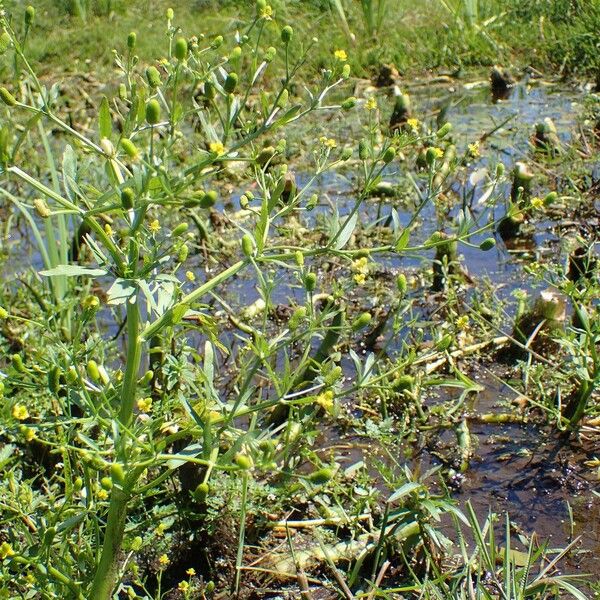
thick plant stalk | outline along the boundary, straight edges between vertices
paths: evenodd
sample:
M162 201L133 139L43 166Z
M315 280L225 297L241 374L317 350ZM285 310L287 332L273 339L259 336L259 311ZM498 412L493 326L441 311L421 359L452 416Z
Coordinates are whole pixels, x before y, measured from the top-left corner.
M136 480L130 481L121 489L116 485L112 490L107 522L100 561L97 568L90 594L90 600L110 600L116 583L119 567L119 554L122 543L127 512L127 507L130 495L129 491L134 484ZM139 334L140 316L137 297L135 301L127 303L127 323L128 341L126 370L121 395L121 407L119 415L119 420L122 425L128 425L132 417L142 350L141 338ZM124 442L122 437L120 446Z

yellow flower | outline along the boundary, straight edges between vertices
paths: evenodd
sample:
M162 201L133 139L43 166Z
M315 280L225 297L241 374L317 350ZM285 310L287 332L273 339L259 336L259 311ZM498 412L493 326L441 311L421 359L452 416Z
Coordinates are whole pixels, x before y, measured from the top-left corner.
M111 225L107 223L106 225L105 223L104 229L105 233L109 236L111 236L113 235L113 231Z
M4 307L0 306L0 319L4 319L8 318L9 314L7 310Z
M11 545L7 542L3 542L0 546L0 560L3 560L7 558L15 555L15 553Z
M194 273L191 271L187 271L185 275L187 280L191 282L195 281L196 278Z
M160 222L156 219L150 223L149 228L152 233L157 233L160 231L161 227Z
M367 101L365 105L366 110L371 111L376 110L377 108L377 101L375 97L371 96Z
M210 152L216 154L217 156L221 156L225 153L225 149L224 145L220 142L211 142L209 146Z
M26 442L31 442L34 438L35 440L36 435L34 430L24 425L20 425L19 427L19 431L23 436L24 437Z
M368 265L368 261L367 257L362 257L357 259L353 261L351 267L353 272L365 275L368 274L369 269Z
M536 196L536 197L531 198L531 206L536 209L541 209L544 207L544 203L543 199L540 198Z
M469 155L473 158L476 158L480 156L480 145L479 141L477 141L471 144L468 144L468 151Z
M328 413L332 413L334 405L333 398L334 400L334 393L330 390L326 390L328 391L323 392L316 397L316 403L324 409Z
M346 51L342 50L335 50L334 55L335 59L341 62L346 62L348 58Z
M191 577L196 575L196 572L194 568L190 568L186 570L186 574Z
M353 275L353 279L357 285L362 285L366 282L366 278L365 274L360 273Z
M189 590L190 586L190 584L186 581L180 581L178 585L178 590L185 592Z
M460 330L466 330L468 327L469 323L469 319L467 315L463 315L457 319L456 322L456 327Z
M439 159L443 158L444 154L444 152L441 148L437 147L433 147L432 150L433 153L435 158L438 159Z
M273 10L271 5L266 5L261 11L260 15L267 20L271 20L273 14Z
M157 527L156 526L155 533L158 537L162 537L163 536L165 531L167 528L166 524L162 523L160 523Z
M411 129L416 130L418 127L420 123L420 121L416 118L410 118L408 119L407 120L407 124Z
M109 496L108 491L102 488L98 490L96 494L98 499L101 500L106 500Z
M16 419L20 420L24 420L28 418L29 414L27 409L24 405L18 404L16 404L12 409L12 416Z
M137 406L140 411L144 413L149 413L152 409L152 399L148 397L148 398L139 399L137 402Z
M99 307L100 303L99 298L93 295L89 295L91 296L87 296L82 302L82 305L84 309L94 309Z
M166 554L162 554L159 558L158 560L160 565L164 567L170 564L170 560Z

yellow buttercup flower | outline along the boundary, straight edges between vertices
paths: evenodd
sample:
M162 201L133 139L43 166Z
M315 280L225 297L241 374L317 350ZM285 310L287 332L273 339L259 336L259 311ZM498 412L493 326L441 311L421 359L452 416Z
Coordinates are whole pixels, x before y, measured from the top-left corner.
M540 198L536 196L536 197L531 198L531 206L536 209L541 209L544 207L544 203L543 199Z
M323 392L316 397L316 403L324 409L327 413L331 413L333 410L334 404L333 400L335 396L331 390L326 390L328 391Z
M3 542L0 546L0 560L3 560L7 558L15 555L15 553L11 545L7 542Z
M108 499L109 495L108 491L102 488L97 491L96 495L99 500L104 500Z
M180 581L178 585L178 590L185 592L189 590L190 586L190 584L186 581Z
M273 15L273 10L272 6L268 5L266 5L261 11L260 15L267 20L271 20L271 19Z
M8 311L4 308L5 307L0 306L0 319L6 319L9 315Z
M346 62L348 58L346 51L342 50L335 50L334 55L335 59L341 62Z
M161 227L160 223L157 218L150 223L149 228L152 233L157 233L160 231Z
M436 159L438 159L443 158L444 154L444 152L441 148L437 147L434 147L431 149Z
M164 567L170 564L170 560L166 554L162 554L159 558L158 560L160 565Z
M144 413L149 413L152 409L152 400L153 399L149 398L138 399L137 404L138 410L139 410Z
M220 142L211 142L209 146L210 152L216 154L217 156L221 156L225 153L225 149L224 145Z
M196 278L194 273L191 271L187 271L185 275L187 280L191 282L194 282Z
M461 315L456 321L456 325L459 330L465 330L468 328L469 322L469 317L466 315Z
M366 110L371 111L376 110L378 105L377 106L377 101L375 97L371 96L367 101L365 105Z
M416 130L418 127L420 123L420 121L416 118L410 118L408 119L407 120L407 124L411 129Z
M468 144L468 151L469 155L473 158L476 158L480 156L480 143L477 141L471 144Z
M191 577L196 575L196 572L194 568L190 568L186 570L186 574Z
M27 409L24 405L18 404L16 404L12 409L12 416L16 419L20 420L24 420L28 418L29 414Z

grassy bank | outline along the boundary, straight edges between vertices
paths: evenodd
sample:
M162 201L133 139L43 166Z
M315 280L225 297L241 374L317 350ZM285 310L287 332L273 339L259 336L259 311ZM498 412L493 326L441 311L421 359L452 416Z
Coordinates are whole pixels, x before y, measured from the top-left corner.
M273 5L278 20L295 23L300 34L308 39L317 36L319 51L311 53L310 68L317 71L334 46L347 49L354 74L368 77L383 63L394 63L402 74L410 75L427 71L458 72L462 69L501 63L521 68L532 66L548 75L594 78L598 69L597 32L600 28L600 2L596 0L525 0L421 0L381 0L372 2L315 0L274 0ZM156 51L164 35L164 14L172 1L123 0L41 0L37 6L40 17L30 44L30 52L42 71L63 72L98 70L101 65L109 70L113 63L112 46L123 47L128 33L133 30L138 33L138 53L142 61L160 58ZM252 12L254 3L202 0L176 3L178 21L187 23L188 31L210 36L211 31L234 31ZM17 14L26 8L13 0L5 2L8 10ZM276 41L279 26L271 22L266 32Z

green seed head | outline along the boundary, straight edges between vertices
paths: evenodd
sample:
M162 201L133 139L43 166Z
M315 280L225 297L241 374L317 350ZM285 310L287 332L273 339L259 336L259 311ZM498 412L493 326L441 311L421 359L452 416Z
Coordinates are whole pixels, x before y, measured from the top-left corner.
M244 453L240 452L235 455L234 460L235 464L242 470L247 470L251 469L254 465L251 457Z
M174 52L175 57L179 61L183 61L187 59L188 53L188 44L186 38L180 37L175 41Z
M447 122L437 131L436 135L438 139L442 139L450 132L452 128L452 124Z
M161 109L158 100L152 98L146 105L146 121L151 125L156 125L160 120Z
M303 306L299 306L294 312L290 318L288 322L289 331L293 331L297 329L301 322L305 319L307 314L307 309Z
M60 378L60 369L56 364L53 368L48 371L48 388L52 394L57 394L59 390Z
M344 79L348 79L350 75L351 69L350 65L346 63L347 64L344 64L342 71L342 78Z
M181 223L175 227L172 231L171 235L174 239L182 235L187 231L189 227L189 223L183 222L185 223Z
M224 91L228 94L232 94L235 90L238 83L238 75L233 72L228 74L223 86Z
M218 198L218 193L214 190L210 190L204 194L200 201L200 208L209 208L213 207L216 203Z
M479 248L484 251L487 251L493 248L496 244L495 239L493 238L487 238L480 243Z
M178 261L183 264L186 260L188 256L189 252L189 248L187 244L182 244L178 252Z
M126 210L132 209L134 204L135 194L132 188L127 187L122 190L121 195L121 201L122 207Z
M329 482L334 476L334 470L330 468L322 468L310 474L308 478L311 483L315 485L323 485Z
M204 84L203 88L204 96L209 99L209 100L214 98L216 93L215 87L211 81L205 81Z
M145 75L146 73L146 78L150 87L154 89L160 86L162 82L161 79L160 74L157 68L153 66L151 66L146 69Z
M357 101L356 97L352 96L343 101L341 105L341 108L346 111L350 110L356 106L357 102Z
M130 32L127 38L127 46L130 51L132 51L136 48L137 34L134 32Z
M277 101L277 106L280 108L284 108L287 106L289 98L289 93L287 89L283 89Z
M305 288L307 291L312 293L315 289L316 288L317 278L316 274L311 272L312 273L307 273L304 279L304 284Z
M353 152L352 148L348 147L347 147L342 150L340 157L340 161L345 161L349 160L352 156Z
M504 175L505 171L505 167L503 163L498 163L496 167L496 178L500 178Z
M97 383L101 381L101 376L98 364L95 360L89 360L87 364L87 371L88 375L93 382Z
M396 279L396 283L397 289L402 296L406 294L408 287L407 279L404 273L402 273L398 275Z
M212 49L217 49L223 44L224 40L223 36L219 35L213 39L211 46Z
M250 234L245 234L242 239L241 243L242 251L245 256L249 257L253 256L254 252L254 240Z
M229 56L230 61L231 60L236 60L240 58L242 54L242 48L239 46L235 46L232 50Z
M125 472L122 464L118 463L112 463L110 469L111 477L113 482L117 484L122 485L125 481Z
M389 164L396 156L396 149L391 146L387 148L382 157L382 159L385 164Z
M285 26L284 26L281 32L281 38L283 43L287 45L291 40L293 36L293 29L291 26L287 25Z
M275 57L277 52L276 48L272 47L270 47L265 51L264 60L265 62L269 63L273 61Z
M364 327L368 326L372 319L371 313L364 312L355 319L352 323L352 330L357 331L364 328Z
M209 484L205 482L201 482L196 488L193 493L194 500L199 503L203 503L205 502L210 490Z
M368 158L369 154L369 145L367 141L363 139L362 138L359 142L359 157L361 160L365 160Z
M557 192L550 192L550 193L546 195L543 201L544 206L549 206L555 203L558 198L558 196Z
M32 5L28 5L25 12L25 23L27 27L31 26L35 17L35 9Z
M34 199L33 203L36 213L42 218L47 218L51 216L51 211L46 202L42 198Z
M264 9L265 9L267 4L266 1L267 0L256 0L256 8L259 13Z
M17 372L21 373L25 373L26 370L21 357L19 354L13 354L11 358L11 363L13 367Z
M121 141L121 146L128 157L134 160L139 157L139 153L137 148L133 142L125 137Z
M172 21L174 17L174 13L173 9L169 7L166 12L166 18L170 21Z
M113 486L113 482L111 478L109 477L104 477L100 480L101 488L107 491L111 490Z
M4 54L7 50L9 47L11 43L11 38L7 31L3 31L1 35L0 36L0 55Z
M8 106L12 107L16 105L17 103L16 99L15 98L5 87L1 87L0 90L0 97L4 103Z

